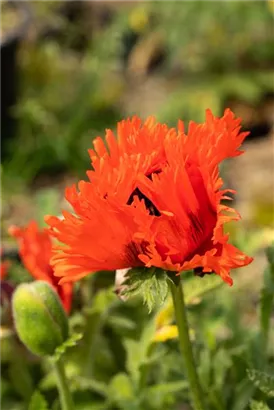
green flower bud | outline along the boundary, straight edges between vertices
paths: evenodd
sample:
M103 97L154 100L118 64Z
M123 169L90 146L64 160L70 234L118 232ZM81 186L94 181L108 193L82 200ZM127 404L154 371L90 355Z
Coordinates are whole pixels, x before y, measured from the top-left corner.
M52 355L57 347L64 343L68 337L68 320L58 296L52 287L48 283L41 281L35 281L34 283L22 284L18 286L13 295L12 304L14 320L17 333L20 339L31 352L41 356Z

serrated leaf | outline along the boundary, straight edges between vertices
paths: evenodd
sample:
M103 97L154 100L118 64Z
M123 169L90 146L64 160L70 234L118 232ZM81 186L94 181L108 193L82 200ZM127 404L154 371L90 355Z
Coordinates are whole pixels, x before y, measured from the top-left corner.
M57 347L54 354L52 358L54 361L58 361L62 355L66 352L68 348L76 346L78 341L83 337L83 335L79 333L73 333L63 344Z
M122 290L122 295L129 297L140 295L143 299L144 302L147 306L150 313L156 305L161 305L165 300L167 296L168 292L167 276L165 271L154 267L152 268L134 268L128 271L126 278L123 284L125 287L123 291Z
M257 388L258 388L268 396L270 397L274 397L274 377L264 372L259 371L254 369L248 369L247 372L249 378Z
M31 398L30 403L28 407L28 410L49 410L49 408L46 400L42 394L38 391L38 390L34 392Z
M216 289L223 285L224 282L221 279L218 275L212 274L211 275L207 275L202 278L195 277L189 280L184 283L184 293L185 301L186 305L192 304L194 300L203 296L207 293Z
M254 400L252 400L250 404L250 410L270 410L266 403L259 401L261 402Z

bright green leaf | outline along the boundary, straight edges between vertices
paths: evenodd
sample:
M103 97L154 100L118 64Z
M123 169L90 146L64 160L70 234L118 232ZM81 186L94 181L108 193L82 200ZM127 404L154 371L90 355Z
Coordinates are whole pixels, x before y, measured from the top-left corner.
M42 394L38 391L38 390L34 392L31 398L28 410L48 410L49 408L46 400Z

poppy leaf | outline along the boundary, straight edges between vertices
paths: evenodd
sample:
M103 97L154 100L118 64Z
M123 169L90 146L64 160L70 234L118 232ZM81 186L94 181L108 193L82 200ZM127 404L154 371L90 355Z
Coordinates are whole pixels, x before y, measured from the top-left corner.
M270 397L274 397L274 377L264 372L259 371L254 369L248 369L247 372L249 378L253 383L254 385L268 396Z
M160 269L154 268L133 268L127 272L126 279L123 284L125 287L122 292L123 296L130 297L139 295L143 298L144 304L146 304L150 313L156 305L161 305L165 300L167 296L168 292L168 288L167 277L166 272Z

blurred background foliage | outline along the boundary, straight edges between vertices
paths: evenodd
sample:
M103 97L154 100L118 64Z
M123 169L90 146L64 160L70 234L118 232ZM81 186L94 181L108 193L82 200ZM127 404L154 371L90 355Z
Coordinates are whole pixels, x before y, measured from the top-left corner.
M113 291L111 284L113 276L111 272L99 272L76 284L73 310L70 316L70 327L72 332L82 333L83 337L78 344L65 352L65 366L77 410L130 410L190 410L188 386L177 341L167 330L175 322L170 298L163 306L156 306L150 315L141 300L136 297L125 302L121 301ZM262 283L256 287L256 292L246 295L246 288L239 286L240 274L234 273L235 286L231 289L217 276L196 277L190 272L184 272L184 290L191 328L191 336L205 395L207 410L249 410L272 409L274 404L273 351L274 336L272 323L273 319L274 283L274 247L267 249L268 263L265 269ZM42 360L29 353L19 341L12 326L9 303L7 298L1 310L1 386L2 408L6 410L59 409L55 377L48 360ZM13 264L9 273L9 283L18 284L27 280L26 273L19 265ZM252 252L252 245L243 238L240 244L247 253ZM258 406L253 405L251 400L260 402ZM39 393L41 399L34 398Z
M246 368L268 371L273 365L273 332L270 325L268 335L270 348L266 351L261 332L274 317L267 307L271 298L266 290L273 290L273 262L268 264L263 250L274 240L273 201L273 96L274 90L273 1L223 1L149 2L27 1L13 9L8 2L1 2L2 104L3 108L1 125L2 143L2 211L1 226L4 245L12 246L6 230L11 223L24 224L35 217L42 226L44 214L58 213L67 206L63 199L63 187L84 177L90 163L87 151L96 135L104 135L105 128L115 127L118 120L134 113L143 117L154 115L161 121L176 125L177 119L203 121L205 108L211 108L215 115L222 115L224 107L231 107L243 120L244 128L252 130L245 144L247 154L241 158L227 162L222 169L226 185L237 189L236 208L241 211L245 224L228 226L232 239L243 251L256 256L254 263L240 274L235 273L235 285L232 289L213 283L210 295L202 279L189 277L189 312L194 331L196 351L210 410L243 410L249 408L250 400L267 401L266 395L247 378ZM71 327L85 332L80 347L67 352L67 368L77 403L77 409L146 409L188 409L187 387L178 353L176 339L154 344L153 338L156 331L158 310L148 317L146 309L138 299L123 304L113 293L113 273L99 273L77 285ZM1 329L2 369L2 404L4 410L24 410L37 387L46 397L51 409L58 409L54 379L46 364L29 355L18 342L11 325L8 301L3 311L4 325ZM10 267L10 281L16 284L29 278L17 263ZM274 407L272 398L268 399L269 409ZM265 288L260 297L257 291Z
M18 177L29 183L40 174L54 175L65 172L82 175L89 165L86 149L91 146L92 139L126 115L134 113L144 116L154 114L162 121L175 125L178 119L203 121L205 109L209 107L217 114L221 114L228 98L241 99L242 110L250 111L254 118L251 106L260 103L263 93L274 90L272 65L274 57L273 38L273 14L267 1L255 2L249 7L243 2L185 2L181 4L170 2L110 2L27 2L31 20L27 32L21 39L16 57L18 71L16 104L10 110L11 116L17 120L17 129L9 136L3 128L3 148L4 184L7 177Z

